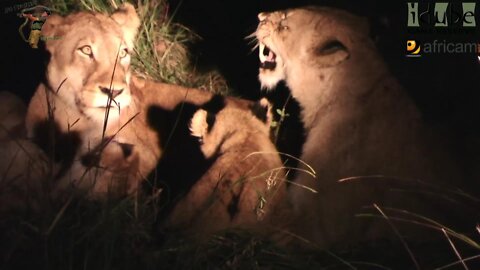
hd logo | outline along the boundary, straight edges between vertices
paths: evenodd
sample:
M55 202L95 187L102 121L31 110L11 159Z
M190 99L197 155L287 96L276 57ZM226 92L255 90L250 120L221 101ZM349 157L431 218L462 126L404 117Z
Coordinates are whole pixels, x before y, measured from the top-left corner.
M407 40L406 47L406 56L409 57L421 57L421 46L419 42L415 40Z

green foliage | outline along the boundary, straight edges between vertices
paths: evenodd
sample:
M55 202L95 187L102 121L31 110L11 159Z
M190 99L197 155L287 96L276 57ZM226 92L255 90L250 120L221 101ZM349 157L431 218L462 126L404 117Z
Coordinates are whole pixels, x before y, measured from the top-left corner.
M290 115L291 114L287 113L286 108L287 105L290 100L291 96L290 95L286 101L285 100L284 106L280 109L277 108L275 111L277 115L276 115L275 119L279 119L276 121L272 121L271 125L271 129L273 129L273 139L275 144L279 143L278 142L280 130L282 126L282 125Z

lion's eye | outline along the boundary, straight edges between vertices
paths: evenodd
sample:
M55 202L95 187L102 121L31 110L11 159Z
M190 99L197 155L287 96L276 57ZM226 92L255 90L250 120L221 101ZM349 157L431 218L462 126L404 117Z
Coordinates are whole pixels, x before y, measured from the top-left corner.
M281 22L278 26L278 31L284 31L289 30L289 27L285 24Z
M336 40L332 40L321 46L318 52L321 55L326 55L334 53L340 50L347 51L347 49L340 41Z
M128 49L125 48L123 49L119 52L119 57L122 58L126 57L128 54Z
M83 46L79 48L80 52L81 52L86 55L91 57L93 54L91 46L87 45Z

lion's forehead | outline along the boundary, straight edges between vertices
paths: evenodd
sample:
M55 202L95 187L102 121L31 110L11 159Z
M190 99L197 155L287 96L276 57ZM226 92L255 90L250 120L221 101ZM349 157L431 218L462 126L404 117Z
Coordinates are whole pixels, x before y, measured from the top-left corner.
M122 28L111 18L102 14L79 13L66 17L66 22L63 26L64 30L66 30L66 34L70 36L74 40L86 39L88 38L94 41L99 40L99 41L122 40L122 42L124 38Z
M321 7L307 7L303 8L289 9L284 10L276 11L265 13L267 20L277 23L283 21L294 22L298 21L298 22L322 20L327 21L335 21L341 23L341 22L354 21L359 19L359 17L344 11L331 8Z
M123 41L124 39L123 34L119 28L114 26L110 27L107 25L103 25L97 26L93 25L82 25L79 29L78 37L83 38L87 38L93 41Z
M282 21L285 17L287 13L286 11L275 11L267 14L267 19L272 22L276 23Z
M295 34L304 36L305 32L303 31L314 31L324 34L320 36L341 36L346 37L357 36L361 36L365 34L365 25L366 25L364 19L353 14L348 13L344 11L331 8L319 7L307 7L305 8L300 8L264 13L269 24L260 23L259 26L258 31L268 31L274 35L280 33L276 30L280 25L287 27L290 31L288 36L294 39L298 38Z

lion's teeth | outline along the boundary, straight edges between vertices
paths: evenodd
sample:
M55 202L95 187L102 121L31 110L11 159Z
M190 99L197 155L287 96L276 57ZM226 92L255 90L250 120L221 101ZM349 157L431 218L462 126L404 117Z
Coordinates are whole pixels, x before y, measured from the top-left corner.
M263 43L260 43L259 48L259 56L260 62L263 62L261 63L265 62L267 57L264 55L263 54L263 53L265 46Z
M264 63L265 62L275 62L275 60L276 56L274 52L264 44L262 43L260 43L259 48L259 56L260 62Z

